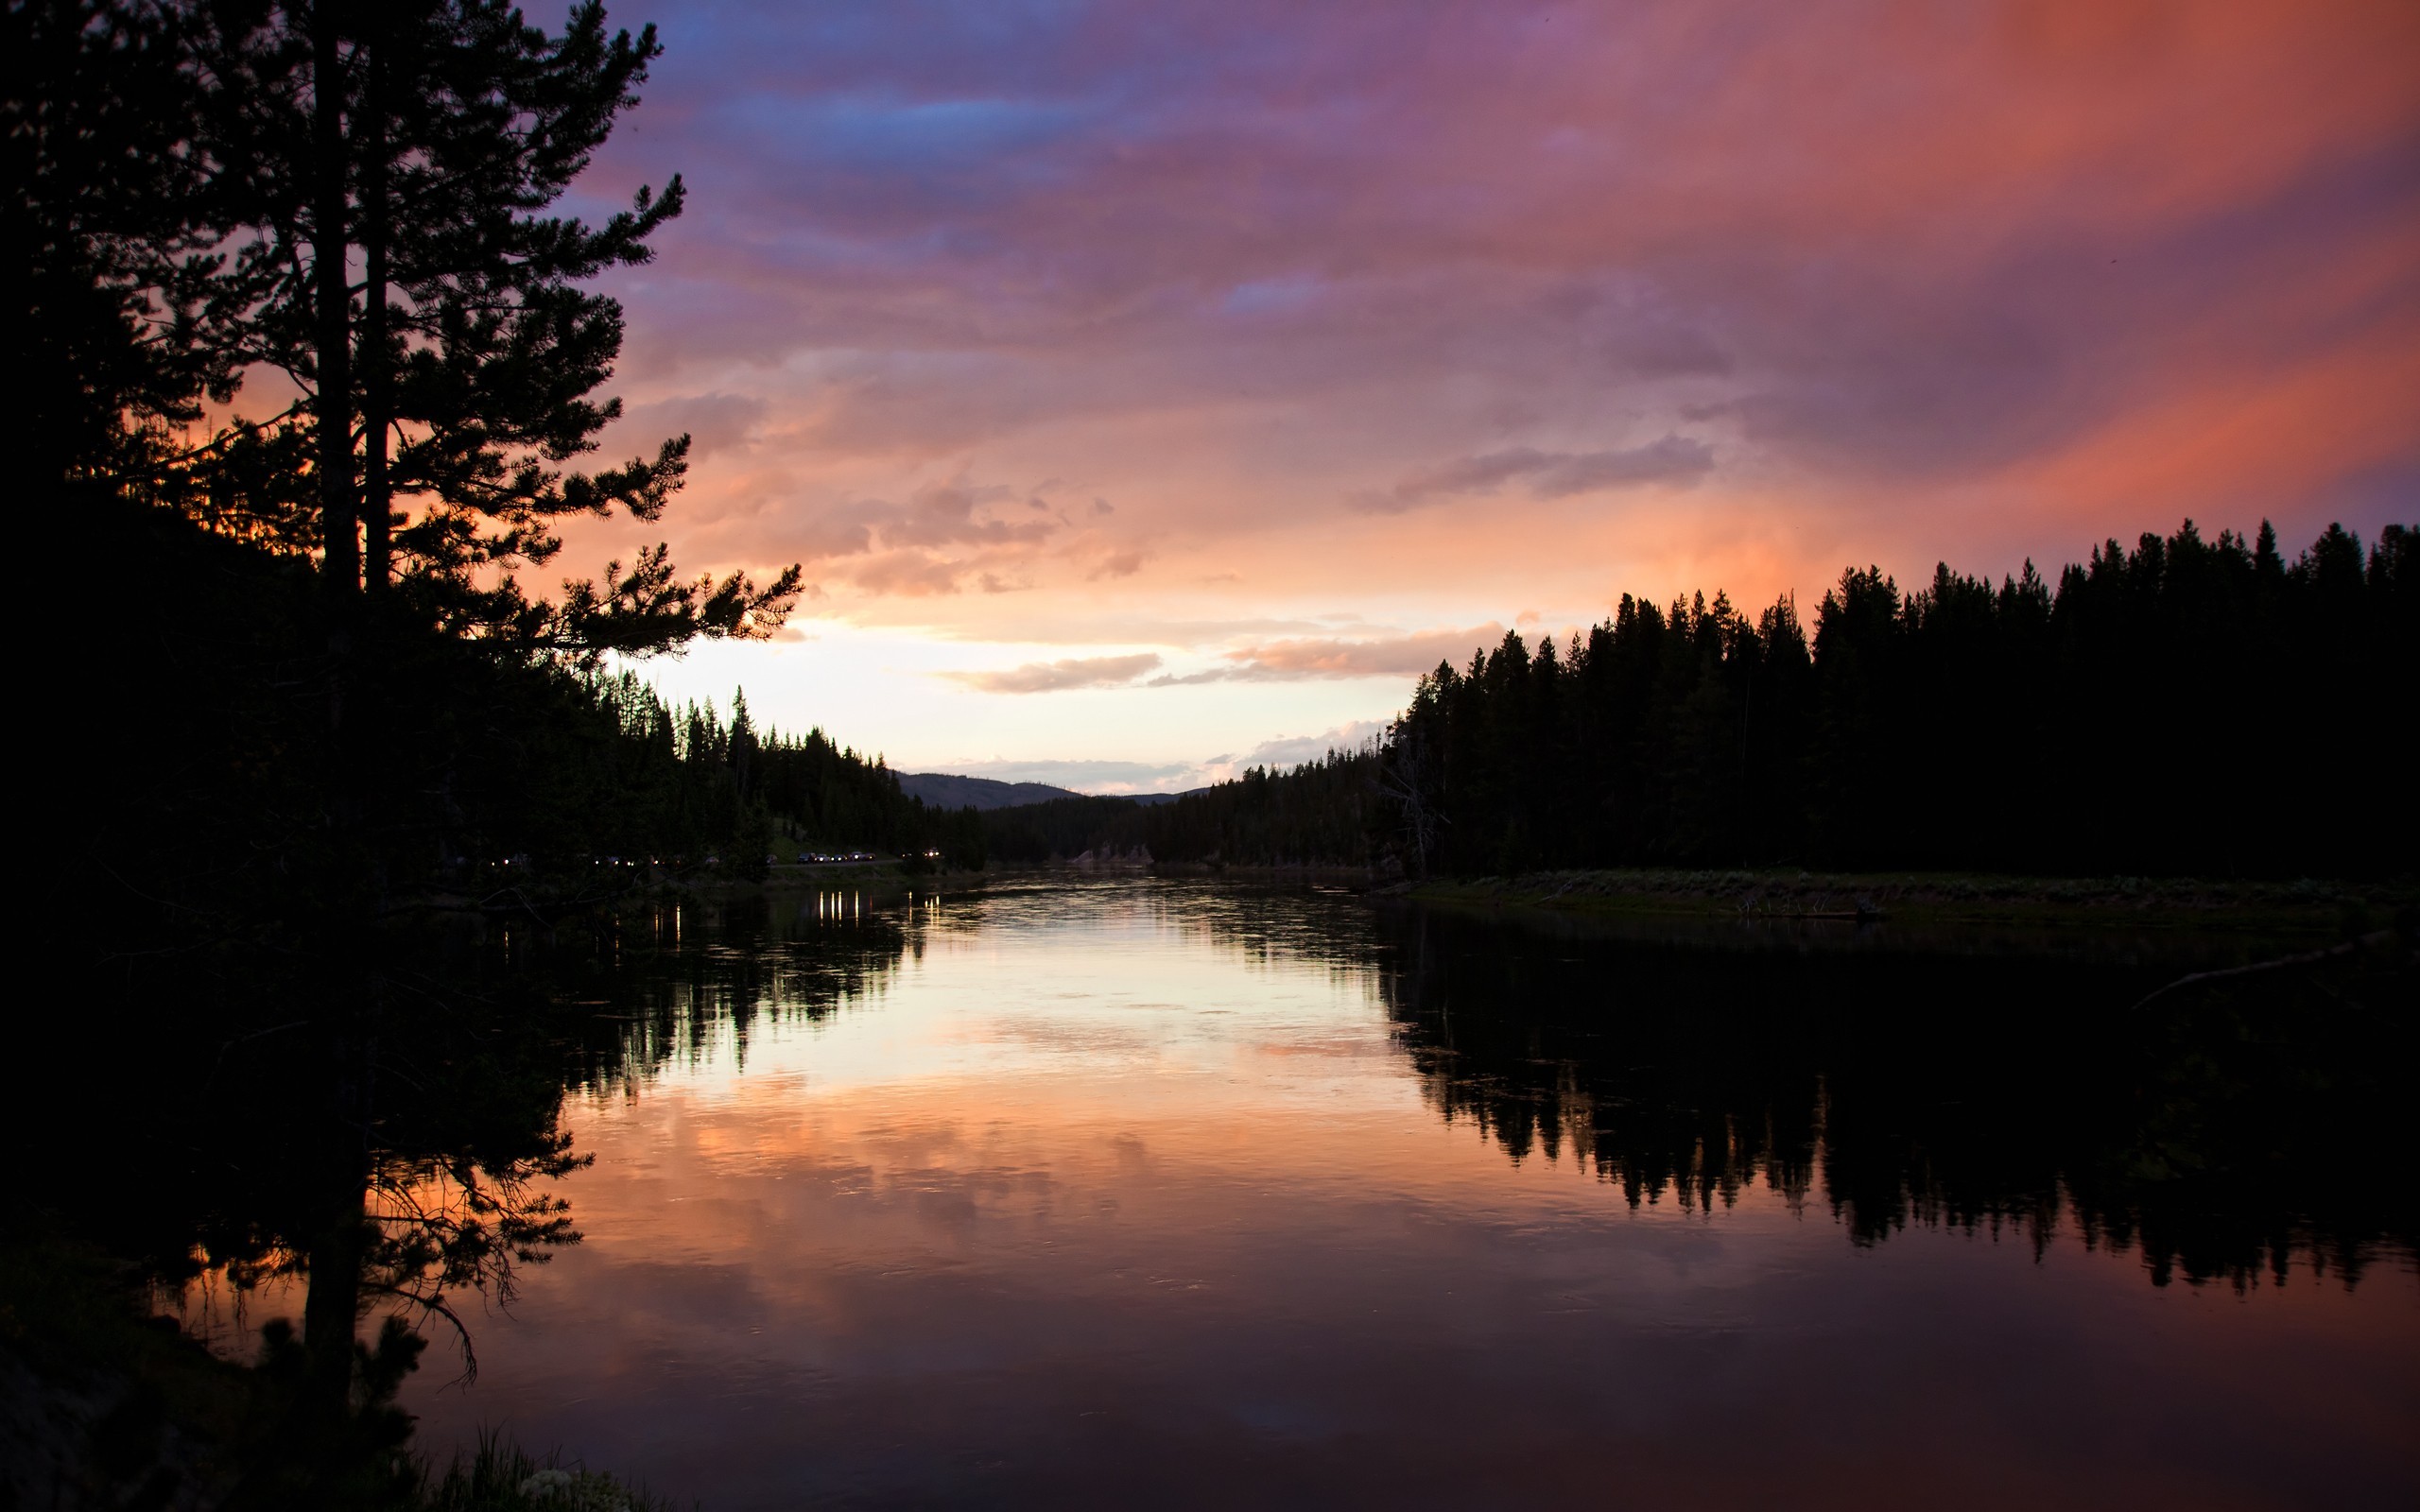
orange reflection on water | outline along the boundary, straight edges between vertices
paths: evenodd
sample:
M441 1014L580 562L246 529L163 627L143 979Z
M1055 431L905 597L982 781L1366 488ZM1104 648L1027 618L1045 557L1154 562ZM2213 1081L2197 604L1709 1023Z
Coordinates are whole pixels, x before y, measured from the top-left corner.
M2140 1263L2053 1233L2048 1247L1919 1227L1869 1248L1851 1245L1825 1203L1753 1177L1707 1211L1670 1196L1634 1208L1589 1168L1581 1141L1516 1163L1474 1122L1443 1122L1390 1019L1355 904L1307 898L1246 914L1212 891L1103 886L1026 891L895 914L908 933L897 966L847 994L836 1012L707 1013L650 1076L577 1098L569 1123L595 1166L564 1181L587 1241L527 1277L519 1308L481 1325L482 1381L462 1392L425 1373L411 1393L435 1445L493 1424L719 1507L952 1503L1227 1505L1264 1500L1475 1505L1547 1492L1660 1504L2270 1505L2306 1483L2360 1495L2420 1483L2420 1461L2396 1429L2419 1412L2420 1293L2407 1268L2354 1289L2307 1272L2259 1291L2145 1285Z

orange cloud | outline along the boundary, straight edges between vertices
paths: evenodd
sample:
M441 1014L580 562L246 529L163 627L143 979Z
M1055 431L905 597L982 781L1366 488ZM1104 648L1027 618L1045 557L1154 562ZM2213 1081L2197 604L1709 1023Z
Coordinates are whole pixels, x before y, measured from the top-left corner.
M1125 684L1158 667L1163 660L1155 653L1143 653L1116 657L1064 659L1047 662L1034 662L1001 671L948 671L938 675L984 693L1031 694Z
M1224 652L1229 664L1192 674L1166 676L1151 680L1150 687L1179 686L1219 681L1270 681L1318 678L1413 677L1433 670L1441 661L1461 664L1475 650L1489 648L1502 640L1504 627L1494 623L1467 630L1448 630L1377 639L1289 639Z
M957 640L1030 643L1093 626L1105 651L1139 644L1121 623L1293 619L1344 608L1387 624L1478 625L1531 603L1587 619L1621 592L1815 593L1853 558L1920 576L1938 558L1994 573L2193 516L2306 539L2334 518L2371 535L2420 495L2420 10L2402 0L2298 7L2240 0L1826 0L1721 14L1678 0L1617 7L1191 4L1059 8L976 26L786 7L719 9L672 20L648 104L598 164L599 191L683 169L695 194L654 265L615 276L630 315L628 453L677 428L700 438L691 491L666 518L684 566L811 566L831 615ZM1204 644L1200 684L1399 675L1418 664L1306 632L1302 645ZM611 525L572 541L601 562L631 534Z

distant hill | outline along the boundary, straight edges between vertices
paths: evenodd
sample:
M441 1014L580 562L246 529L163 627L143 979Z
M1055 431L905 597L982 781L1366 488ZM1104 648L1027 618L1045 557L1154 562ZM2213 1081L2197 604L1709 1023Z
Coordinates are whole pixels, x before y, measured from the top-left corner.
M1007 782L994 780L937 773L903 773L897 776L902 792L929 805L953 810L968 807L990 810L1048 801L1081 796L1063 788L1036 782Z
M1007 782L994 780L937 773L900 773L898 779L902 792L929 805L953 810L970 807L986 811L1089 796L1047 784L1033 782ZM1152 793L1127 796L1145 806L1171 801L1181 794Z

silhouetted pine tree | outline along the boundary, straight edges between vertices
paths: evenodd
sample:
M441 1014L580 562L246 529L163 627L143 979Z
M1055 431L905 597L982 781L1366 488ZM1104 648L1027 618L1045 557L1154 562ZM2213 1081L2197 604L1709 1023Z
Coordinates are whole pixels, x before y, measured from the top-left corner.
M1168 804L1138 808L1106 799L987 815L994 854L1023 861L1143 843L1159 860L1369 866L1475 875L1549 868L1770 864L2264 875L2408 872L2419 835L2403 791L2403 687L2420 662L2420 588L2414 588L2414 530L2391 524L2370 549L2337 525L2289 564L2266 523L2251 541L2226 531L2210 541L2188 520L2173 535L2103 543L2048 585L2031 561L1997 585L1939 566L1924 588L1906 593L1878 567L1848 570L1817 607L1811 642L1787 596L1750 620L1720 593L1677 599L1666 610L1625 593L1610 617L1561 645L1517 634L1422 677L1380 746L1281 772L1258 769Z

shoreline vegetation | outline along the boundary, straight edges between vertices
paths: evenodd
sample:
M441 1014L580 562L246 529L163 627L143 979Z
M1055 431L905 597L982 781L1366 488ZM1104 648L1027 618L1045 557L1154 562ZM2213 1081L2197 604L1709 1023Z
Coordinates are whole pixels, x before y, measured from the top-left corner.
M1941 871L1809 871L1795 868L1571 869L1500 876L1411 880L1383 869L1321 864L1246 866L1121 858L1089 864L1074 859L966 869L918 869L897 861L776 866L760 881L705 872L666 877L633 899L683 894L718 900L848 887L874 892L974 892L1018 879L1069 880L1147 876L1339 888L1380 900L1459 910L1510 911L1577 919L1671 919L1699 923L1889 925L1895 936L1920 930L1934 943L1954 944L1961 933L2021 929L2078 936L2236 936L2313 940L2359 937L2381 930L2420 931L2420 885L2411 881L2257 880L2122 876L2052 877Z
M2420 885L2300 879L2283 882L2133 877L2043 877L1951 872L1811 872L1796 868L1705 870L1628 868L1564 871L1394 884L1381 890L1431 904L1526 908L1585 915L1674 915L1744 921L1815 920L1895 923L2053 926L2082 932L2160 930L2247 930L2312 934L2357 933L2420 918Z
M1374 741L1288 770L1262 770L1158 804L1086 797L983 814L988 852L1008 861L1143 850L1163 863L1397 868L1411 879L1523 876L1582 870L1712 868L1992 876L2411 879L2420 850L2420 807L2408 802L2402 688L2420 661L2420 530L2391 523L2370 543L2334 524L2290 560L2271 526L2205 538L2189 518L2171 534L2104 542L2048 578L2030 562L1996 584L1939 565L1924 587L1907 592L1877 567L1847 569L1804 624L1790 596L1751 616L1719 593L1678 596L1668 609L1625 593L1607 619L1560 641L1516 633L1420 678L1403 711Z
M1524 889L1497 879L1540 877L1539 904L1872 916L1881 887L1903 913L2092 916L2107 908L2254 919L2312 917L2311 889L2413 884L2419 814L2395 799L2394 679L2420 660L2420 533L2390 524L2373 546L2334 525L2290 563L2270 529L2204 541L2189 520L2171 536L2104 544L2048 582L2031 568L1996 587L1940 567L1927 589L1904 594L1879 569L1848 570L1804 630L1787 599L1754 620L1702 593L1663 610L1625 594L1613 617L1563 644L1518 636L1420 679L1403 713L1369 745L1156 800L1087 795L985 810L935 808L903 792L897 773L814 730L799 738L755 728L738 693L727 722L712 705L671 709L632 673L558 680L559 724L596 730L566 748L542 803L510 791L489 805L483 853L536 851L539 871L637 853L762 879L801 850L909 854L955 870L1058 862L1092 869L1329 868L1427 884L1438 898Z

